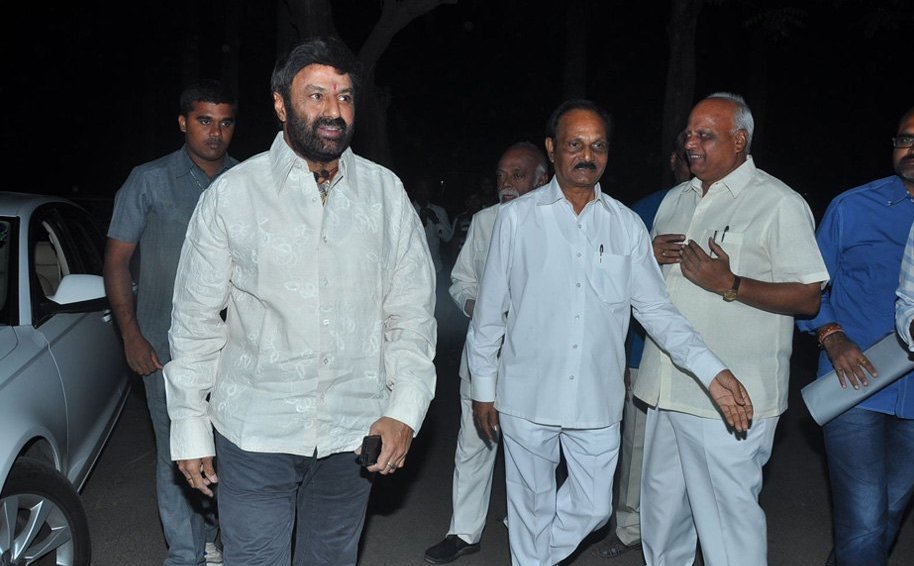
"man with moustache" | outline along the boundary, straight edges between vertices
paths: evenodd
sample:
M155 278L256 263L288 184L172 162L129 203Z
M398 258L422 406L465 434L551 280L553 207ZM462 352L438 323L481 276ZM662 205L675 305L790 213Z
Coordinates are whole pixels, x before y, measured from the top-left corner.
M202 192L222 173L238 162L227 153L235 130L237 103L235 95L218 81L205 79L187 86L180 95L178 125L186 140L182 148L157 160L135 167L115 197L114 208L107 235L104 269L106 291L123 341L126 359L132 370L142 376L156 447L156 495L159 514L168 550L165 566L196 566L205 559L207 564L222 564L221 555L216 543L218 532L214 504L200 501L200 495L187 487L170 456L169 443L170 422L167 410L162 366L170 360L167 334L171 316L173 286L180 253L189 219ZM140 252L136 298L134 294L131 263L138 248Z
M481 434L494 444L501 432L505 450L509 538L513 565L553 565L568 557L590 532L606 523L611 512L612 484L619 447L619 427L624 399L624 341L632 310L642 325L706 386L729 426L745 431L752 416L752 406L741 384L710 350L669 300L646 230L638 215L601 191L599 181L607 162L610 121L608 114L591 100L569 100L558 107L547 122L546 149L556 173L549 184L499 207L485 268L467 339L468 357L475 423ZM568 477L557 491L555 473L563 455Z
M341 41L327 37L306 40L277 62L271 80L275 112L283 126L268 152L250 158L219 179L202 197L190 222L176 282L170 339L174 358L165 368L172 429L172 455L191 486L207 494L217 480L226 565L355 565L373 473L392 474L405 466L412 438L417 434L435 390L434 270L422 226L399 179L392 172L353 153L349 146L355 114L354 101L359 84L358 60ZM365 435L380 435L382 444L377 462L362 470L355 456ZM225 322L218 314L227 307Z
M869 385L867 374L878 370L862 352L895 329L895 300L906 242L914 217L914 107L901 118L893 143L892 161L895 174L843 192L831 201L817 231L817 242L832 276L817 317L796 321L801 330L816 334L821 348L818 372L820 377L835 370L842 387L860 388ZM851 566L885 566L914 490L914 372L909 373L822 426L833 502L834 552L827 562ZM909 323L897 326L902 337L908 335Z
M448 563L464 555L479 551L488 508L498 444L482 439L473 422L472 399L470 395L471 377L467 367L467 354L464 346L459 370L460 384L461 418L458 434L452 490L453 513L446 538L425 551L425 561L434 564ZM498 207L498 203L474 214L467 235L466 243L461 249L451 273L452 284L449 291L458 308L468 317L472 318L480 281L483 274L493 227ZM496 183L500 203L508 202L546 183L548 167L545 156L541 150L530 142L522 141L511 145L500 158L496 170Z
M728 93L715 93L697 103L689 116L684 142L693 178L673 188L662 201L654 220L654 254L662 268L671 299L717 354L742 378L753 401L755 417L749 430L737 436L720 422L718 410L708 402L705 389L679 369L681 365L655 339L646 343L633 394L648 405L642 474L641 517L642 546L647 565L691 564L696 554L696 534L707 566L763 566L767 564L766 519L757 499L763 483L762 468L769 458L779 415L786 410L794 314L813 315L819 307L820 289L829 276L816 246L812 213L802 197L777 179L757 168L749 152L754 126L751 112L741 97Z

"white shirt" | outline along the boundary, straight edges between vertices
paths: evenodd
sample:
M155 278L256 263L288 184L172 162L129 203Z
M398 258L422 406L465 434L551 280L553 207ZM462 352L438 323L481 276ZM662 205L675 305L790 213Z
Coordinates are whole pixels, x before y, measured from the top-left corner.
M189 225L176 279L170 338L173 359L165 368L168 409L172 420L171 449L174 460L214 455L211 425L243 450L324 456L356 449L374 421L384 414L405 423L418 432L435 389L435 277L421 225L398 178L388 170L346 150L324 207L317 188L305 161L288 148L280 132L269 151L251 158L221 176L202 196ZM223 306L229 309L224 323L218 314Z
M499 207L480 290L467 338L473 400L492 402L502 412L541 424L578 428L600 428L620 422L625 394L623 382L625 355L623 346L632 308L645 329L659 338L683 366L692 369L706 386L725 366L706 347L698 334L670 303L644 224L637 214L595 188L595 198L577 216L554 179L547 185Z
M443 268L443 264L441 256L441 242L449 242L453 233L453 228L448 219L447 213L443 207L429 202L425 207L434 212L439 222L433 222L429 221L424 227L426 238L433 262L435 267L436 273L440 273ZM413 206L418 213L422 207L417 202L413 201Z
M815 239L813 214L803 197L776 178L755 167L750 156L745 163L716 183L702 196L701 181L695 178L672 189L662 201L654 220L653 234L682 233L708 251L708 239L714 235L730 258L730 268L734 274L766 282L792 282L804 284L827 281L828 273ZM671 299L747 389L757 418L775 417L786 410L794 324L793 316L777 314L749 306L737 301L725 302L720 294L707 291L685 278L679 264L667 264L662 269ZM685 377L671 359L649 339L646 344L633 393L649 405L709 418L720 418L703 389Z
M448 291L458 307L465 315L470 316L466 311L465 307L468 300L475 300L478 293L478 284L482 278L498 207L500 205L496 204L475 213L472 217L465 242L459 253L451 272L451 285ZM466 344L464 343L458 375L464 379L469 379Z

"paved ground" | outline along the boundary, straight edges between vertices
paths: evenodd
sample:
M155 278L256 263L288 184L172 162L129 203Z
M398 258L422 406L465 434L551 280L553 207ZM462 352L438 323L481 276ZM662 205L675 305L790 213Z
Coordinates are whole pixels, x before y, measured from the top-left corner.
M407 469L389 478L379 478L374 489L361 552L360 566L417 566L423 564L423 550L443 538L449 524L451 477L458 417L457 368L460 342L459 329L445 334L437 363L439 367L438 391L423 428L413 447ZM821 566L831 546L830 510L819 427L809 418L798 392L813 377L814 346L800 338L794 359L790 410L782 417L771 460L766 468L766 484L760 499L769 519L769 563L774 566ZM160 566L165 556L164 543L156 513L153 480L154 451L141 387L134 387L122 418L83 493L92 532L96 566ZM482 552L459 559L461 566L509 565L506 529L497 520L505 514L503 471L500 460L490 508L489 523L482 540ZM890 561L890 566L914 565L914 521L909 515ZM618 566L641 566L641 556L631 553L617 560L600 559L592 554L590 542L585 542L571 563L575 566L609 565Z

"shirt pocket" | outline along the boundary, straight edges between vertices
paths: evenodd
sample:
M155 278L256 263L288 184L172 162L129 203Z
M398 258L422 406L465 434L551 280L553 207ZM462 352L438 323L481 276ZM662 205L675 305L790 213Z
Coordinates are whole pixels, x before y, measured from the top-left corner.
M630 301L630 282L631 260L630 256L601 253L597 252L592 264L593 268L589 277L591 286L600 300L607 303L618 303Z

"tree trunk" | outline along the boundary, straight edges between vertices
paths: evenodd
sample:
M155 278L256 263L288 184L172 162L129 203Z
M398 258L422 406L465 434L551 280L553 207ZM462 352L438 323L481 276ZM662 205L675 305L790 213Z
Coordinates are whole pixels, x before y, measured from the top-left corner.
M586 97L587 91L586 83L587 69L587 2L573 1L566 4L564 64L563 69L563 95L565 99Z
M308 38L325 35L330 36L337 36L330 0L279 0L277 12L277 54L285 54L298 43Z
M672 186L674 179L669 164L669 157L673 142L678 134L686 125L688 114L693 104L696 77L695 42L698 17L703 5L703 0L672 0L671 15L667 31L669 39L669 60L664 101L660 158L660 168L662 175L661 186Z
M360 155L389 167L392 163L387 126L387 113L390 97L389 92L375 85L375 66L394 36L414 19L430 11L441 4L456 4L458 0L381 0L381 15L365 42L358 51L358 57L364 68L361 90L357 94L357 117L353 146ZM278 53L285 53L299 41L319 35L337 35L334 24L330 0L279 0L277 46Z

